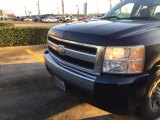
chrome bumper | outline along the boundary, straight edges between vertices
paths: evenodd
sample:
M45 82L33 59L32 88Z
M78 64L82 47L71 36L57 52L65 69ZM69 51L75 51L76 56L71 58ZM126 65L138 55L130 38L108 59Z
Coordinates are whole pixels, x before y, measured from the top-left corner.
M88 96L91 97L91 101L94 101L94 105L95 105L101 108L101 109L108 110L111 112L113 111L108 109L109 108L114 108L118 109L127 108L132 108L136 107L141 103L144 98L148 78L149 74L148 73L133 75L125 76L127 75L120 75L122 76L116 75L91 75L87 73L83 72L80 71L64 65L58 62L50 55L48 51L47 50L44 54L46 67L47 67L48 71L54 76L54 75L61 79L67 85L70 92L72 92L72 90L77 90L76 94L80 94L77 92L83 92L81 93L85 95L86 99Z
M65 83L73 85L78 88L82 89L82 90L90 92L94 92L94 84L96 80L97 77L89 74L87 73L82 72L75 69L73 69L67 66L61 64L54 60L51 55L50 55L48 51L45 51L44 55L45 61L46 66L49 72L54 76L54 75L58 77L64 81Z

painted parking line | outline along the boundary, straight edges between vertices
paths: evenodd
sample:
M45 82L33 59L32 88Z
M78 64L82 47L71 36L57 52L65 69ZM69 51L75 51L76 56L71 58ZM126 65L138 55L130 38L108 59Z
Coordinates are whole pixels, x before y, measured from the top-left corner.
M43 58L39 56L31 50L29 49L25 49L25 53L26 52L31 55L39 61L42 62L44 62L44 58Z

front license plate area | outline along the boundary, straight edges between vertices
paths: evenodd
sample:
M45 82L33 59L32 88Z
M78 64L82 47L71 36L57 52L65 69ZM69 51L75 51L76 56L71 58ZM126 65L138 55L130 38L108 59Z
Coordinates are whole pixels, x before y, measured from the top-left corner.
M59 86L64 92L66 90L65 83L59 78L55 76L54 75L54 79L57 86Z

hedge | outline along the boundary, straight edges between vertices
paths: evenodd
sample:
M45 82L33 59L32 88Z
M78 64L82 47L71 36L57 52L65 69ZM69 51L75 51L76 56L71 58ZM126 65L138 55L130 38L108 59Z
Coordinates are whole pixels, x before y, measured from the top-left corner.
M14 24L12 23L0 23L0 27L14 27Z
M31 27L33 28L0 28L0 45L1 47L8 46L16 46L33 45L42 44L46 44L47 40L47 35L49 28L35 28Z

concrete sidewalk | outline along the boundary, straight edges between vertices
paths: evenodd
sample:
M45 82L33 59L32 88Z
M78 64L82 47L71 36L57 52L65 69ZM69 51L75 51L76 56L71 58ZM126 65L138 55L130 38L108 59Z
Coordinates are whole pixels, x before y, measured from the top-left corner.
M54 84L53 79L49 74L46 69L44 63L40 62L35 56L38 56L43 59L43 54L47 46L45 45L41 45L39 46L35 46L13 47L8 47L0 48L0 120L74 120L78 119L91 120L91 119L96 120L138 120L137 118L133 117L120 116L108 113L88 104L84 101L77 98L69 94L62 91ZM33 55L26 52L26 49L32 51Z

